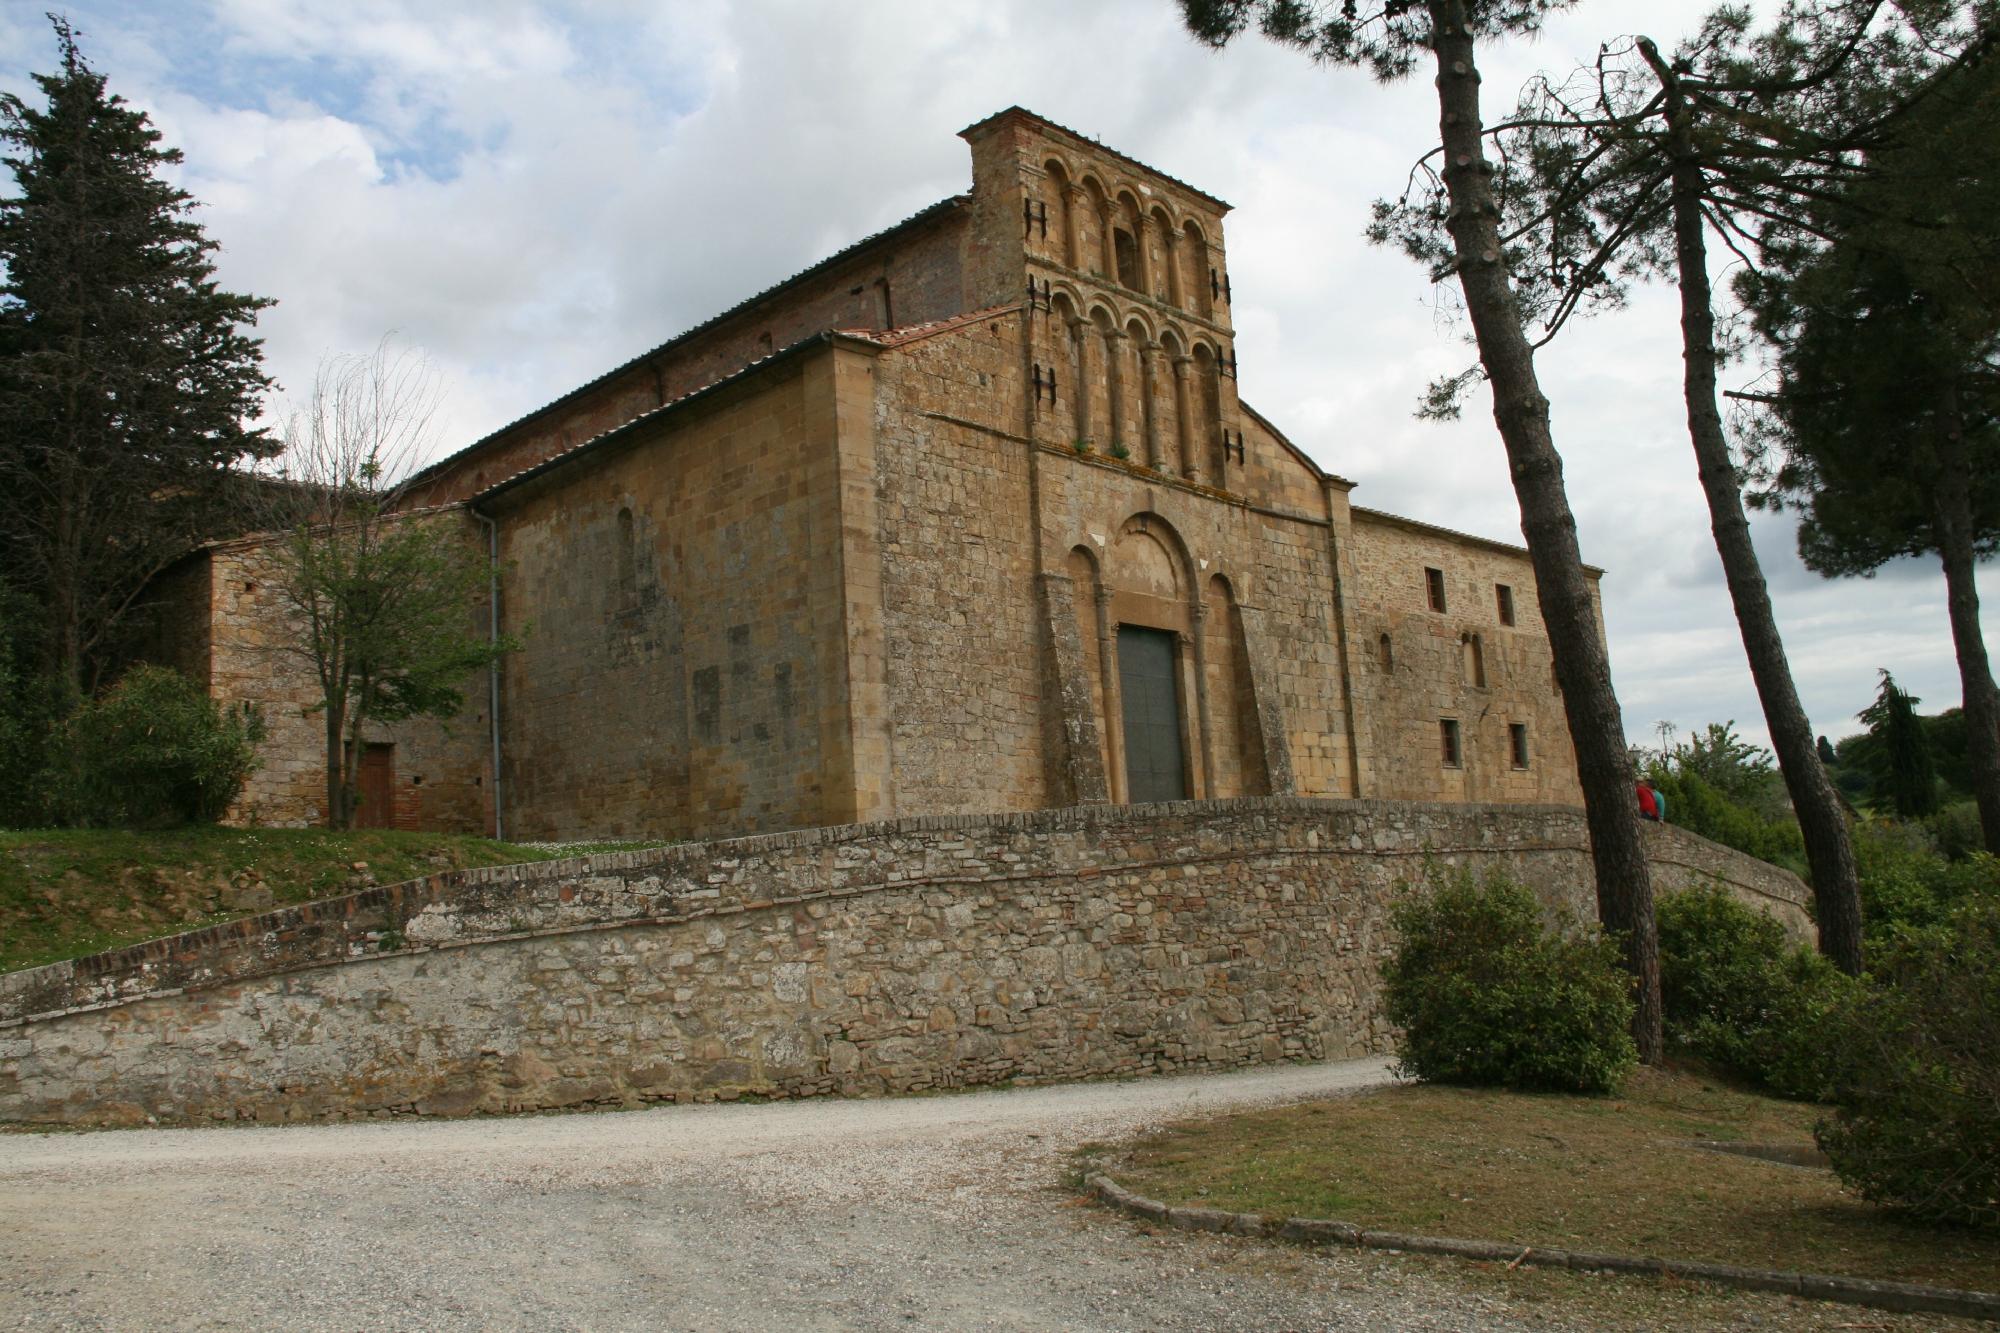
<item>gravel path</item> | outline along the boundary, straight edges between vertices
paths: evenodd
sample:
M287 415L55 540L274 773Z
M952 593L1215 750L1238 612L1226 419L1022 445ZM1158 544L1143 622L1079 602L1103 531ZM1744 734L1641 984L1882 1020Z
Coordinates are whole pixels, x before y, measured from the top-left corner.
M1106 1330L1551 1328L1547 1312L1520 1317L1421 1261L1288 1249L1233 1238L1147 1231L1079 1202L1061 1186L1071 1148L1193 1112L1327 1095L1387 1081L1381 1062L1365 1061L1195 1077L908 1099L665 1108L633 1113L293 1127L0 1136L0 1329L909 1329Z

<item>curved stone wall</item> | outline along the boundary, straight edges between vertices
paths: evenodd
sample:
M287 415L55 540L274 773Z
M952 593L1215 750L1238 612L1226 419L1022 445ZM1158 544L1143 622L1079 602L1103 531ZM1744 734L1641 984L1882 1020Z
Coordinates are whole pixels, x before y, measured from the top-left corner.
M901 820L443 875L289 909L0 979L0 1119L91 1123L449 1114L759 1095L859 1094L1354 1056L1387 1044L1375 994L1389 902L1431 863L1503 867L1578 914L1593 914L1584 819L1576 809L1267 798ZM1670 827L1648 830L1662 888L1715 877L1802 933L1808 892L1795 877Z

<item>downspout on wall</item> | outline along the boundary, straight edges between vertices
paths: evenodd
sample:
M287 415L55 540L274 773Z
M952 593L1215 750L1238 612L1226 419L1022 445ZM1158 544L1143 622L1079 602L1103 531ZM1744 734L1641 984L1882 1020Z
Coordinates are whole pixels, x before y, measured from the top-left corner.
M493 812L492 835L496 841L504 841L504 813L502 779L499 656L496 650L490 659L488 670L490 739ZM489 563L489 645L498 648L500 615L498 574L499 566L498 521L468 504L468 511L487 528Z

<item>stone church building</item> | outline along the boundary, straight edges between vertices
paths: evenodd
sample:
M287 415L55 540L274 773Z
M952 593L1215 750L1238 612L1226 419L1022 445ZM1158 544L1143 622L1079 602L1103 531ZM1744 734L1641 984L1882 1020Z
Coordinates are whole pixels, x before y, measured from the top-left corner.
M610 835L703 837L917 815L1264 794L1577 804L1581 797L1525 551L1368 509L1239 395L1222 201L1069 130L1014 107L967 128L973 186L801 272L428 467L411 500L498 557L498 622L523 640L450 725L412 724L376 736L363 764L363 821L554 839ZM177 568L165 591L186 606L170 656L229 703L261 706L269 728L264 761L234 813L241 821L305 825L323 817L323 765L312 683L275 645L272 551L255 538L212 544Z

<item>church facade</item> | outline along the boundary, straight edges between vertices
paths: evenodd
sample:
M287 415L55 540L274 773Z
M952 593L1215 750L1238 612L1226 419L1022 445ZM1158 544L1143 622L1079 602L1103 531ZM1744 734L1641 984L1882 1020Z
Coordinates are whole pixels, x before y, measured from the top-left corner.
M1579 790L1528 559L1521 549L1369 510L1238 395L1222 201L1016 107L968 127L973 186L791 278L433 465L417 478L410 503L498 557L493 614L524 645L469 689L463 718L381 732L363 764L365 821L548 838L628 835L706 837L915 815L1264 794L1578 804ZM268 723L265 760L235 813L242 821L306 824L321 818L323 772L309 680L278 652L271 548L249 539L213 545L175 571L167 591L186 608L170 655L228 703L259 705Z

